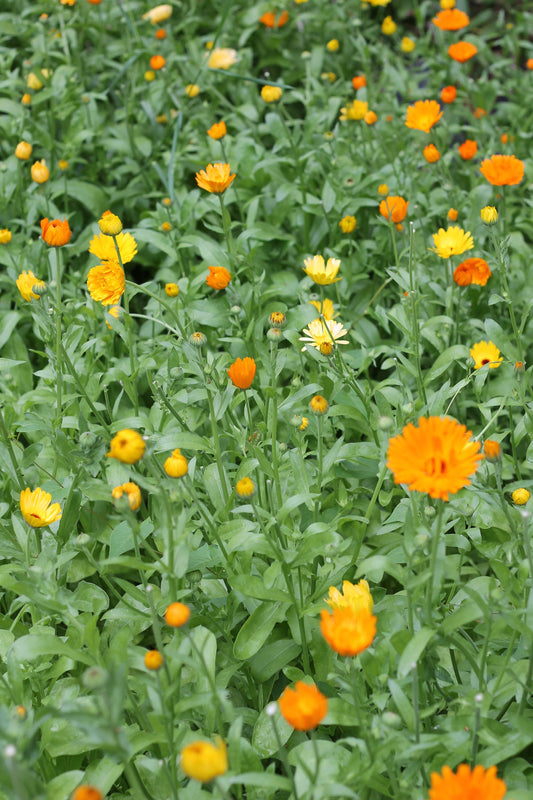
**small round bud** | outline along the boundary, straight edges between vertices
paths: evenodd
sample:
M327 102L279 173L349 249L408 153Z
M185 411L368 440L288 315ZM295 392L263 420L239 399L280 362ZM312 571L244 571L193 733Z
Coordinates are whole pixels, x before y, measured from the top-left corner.
M116 235L122 231L122 223L119 217L108 210L102 214L98 224L102 233L106 235Z
M194 331L189 338L189 343L195 347L200 348L204 347L207 343L207 337L202 332Z

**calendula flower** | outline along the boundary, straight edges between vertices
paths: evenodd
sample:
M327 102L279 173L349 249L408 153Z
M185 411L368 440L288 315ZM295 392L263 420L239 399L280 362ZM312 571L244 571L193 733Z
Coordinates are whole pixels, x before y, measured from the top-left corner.
M435 252L442 258L448 258L454 255L459 255L474 247L473 237L469 231L465 233L465 231L457 226L453 226L445 230L441 228L437 234L433 234L433 240L435 247L430 249Z
M108 314L115 319L119 321L121 314L121 306L117 304L111 306L106 309ZM106 319L106 324L109 329L112 330L112 326Z
M493 342L480 341L480 342L474 344L470 350L470 355L474 361L474 369L479 369L484 366L488 365L489 369L493 369L498 368L503 360L503 357L499 350Z
M227 750L224 742L220 737L216 737L217 745L200 740L186 746L181 752L181 767L187 776L201 782L206 782L210 781L216 777L224 774L228 768Z
M255 376L256 370L256 364L253 358L245 357L244 359L238 358L236 360L227 371L228 376L235 387L243 390L248 389L251 385Z
M120 253L120 259L123 265L132 261L137 252L137 245L133 236L128 233L119 233L114 237L101 233L94 236L90 243L89 252L105 262L113 261L118 262L117 247Z
M456 87L452 86L445 86L441 91L440 97L442 102L446 104L450 104L454 102L457 96L457 91Z
M402 433L390 440L387 455L387 466L394 473L394 482L398 484L407 484L410 491L419 491L447 501L450 494L454 494L462 488L470 484L469 476L475 473L483 456L480 452L480 443L471 439L471 433L466 427L449 418L433 417L420 417L417 427L410 423L402 429Z
M58 502L51 505L52 496L39 487L34 490L27 488L20 493L20 510L25 520L30 526L35 528L46 526L60 519L62 515L61 508Z
M175 283L167 283L165 286L165 290L166 294L170 297L174 297L178 296L180 289L179 291L179 286Z
M50 173L45 160L41 158L41 161L35 161L30 170L32 179L36 183L41 184L46 182L50 178Z
M368 102L354 99L350 105L341 108L341 113L339 118L341 121L350 120L354 121L363 120L368 111Z
M440 7L445 10L450 9L455 7L456 0L440 0Z
M15 156L20 160L28 160L33 152L33 148L31 144L23 140L17 144L15 151Z
M268 85L264 85L261 89L261 97L265 103L269 103L276 102L281 98L283 93L282 89L278 86Z
M342 277L336 277L341 263L340 259L333 258L329 258L326 264L322 255L316 255L312 257L304 259L305 266L304 271L314 282L320 285L329 285L340 280Z
M226 125L224 121L217 122L219 123L214 123L211 127L207 132L210 137L215 140L220 140L226 135L227 131Z
M366 76L363 74L359 75L352 78L352 85L355 90L359 90L367 85Z
M216 163L214 164L208 164L205 170L196 173L196 181L198 186L212 193L223 193L229 186L236 176L236 174L230 175L231 169L230 165L226 163Z
M391 219L393 223L397 224L402 222L404 220L407 213L409 201L405 201L404 197L398 196L389 196L380 202L379 210L381 215L387 220Z
M16 280L16 284L23 299L30 303L32 299L39 299L40 295L34 290L38 288L45 289L46 285L43 281L38 279L31 270L29 271L23 271Z
M40 221L43 240L49 245L58 247L67 244L70 240L72 234L67 220L58 220L60 219L49 220L46 218Z
M113 499L119 499L126 495L131 510L134 511L140 507L142 499L140 489L138 485L131 481L115 487L114 487L111 494Z
M327 698L321 693L315 685L309 685L301 681L296 681L294 690L287 686L278 701L280 711L285 720L296 730L307 731L316 728L327 714L328 704Z
M466 41L460 41L448 47L448 55L454 60L460 63L464 63L477 54L478 50L476 46Z
M84 785L77 787L71 797L71 800L104 800L104 796L96 787L89 785Z
M409 53L415 49L416 45L415 41L407 37L403 37L401 41L401 48L402 52Z
M155 72L152 70L146 70L144 74L144 78L147 82L151 82L155 80L156 76Z
M332 301L328 298L326 298L322 301L312 300L308 302L314 306L325 320L333 320L338 313L334 311L334 307Z
M340 44L338 39L332 39L327 42L326 47L330 52L335 52L339 50Z
M319 416L325 414L328 408L328 404L327 399L320 395L315 395L311 400L309 404L310 409L312 413Z
M305 431L309 424L309 419L304 416L300 418L301 420L300 424L299 424L298 428L301 432Z
M483 161L480 167L480 170L486 179L493 185L499 186L519 184L522 180L524 175L524 162L512 155L502 155L496 154Z
M387 185L388 184L383 183L378 186L378 192L381 196L386 195L388 195L389 189Z
M480 212L481 221L488 225L496 224L498 217L498 213L496 208L491 206L487 206L482 208Z
M125 273L121 266L115 261L103 261L101 264L94 267L90 270L87 278L87 285L91 298L105 306L117 304L125 289Z
M533 58L529 58L526 62L526 65L527 69L532 70L533 70Z
M467 140L458 147L458 151L460 155L463 160L469 160L473 158L477 151L478 147L476 140Z
M207 338L204 333L198 331L194 331L189 338L189 342L193 347L198 348L203 348L207 343Z
M289 19L289 15L287 11L283 10L277 18L274 12L270 11L265 13L259 18L259 22L263 24L266 27L271 29L283 27L287 23Z
M221 290L226 288L229 284L231 280L231 274L225 267L219 266L208 266L209 274L206 278L206 284L216 290Z
M158 24L168 19L172 14L172 6L169 4L163 4L155 7L146 12L142 17L143 20L149 20L153 24Z
M223 70L228 69L238 61L238 55L236 50L229 48L215 48L211 50L207 63L207 66L212 69L221 69Z
M362 3L377 7L378 6L384 6L388 5L391 0L361 0Z
M440 159L441 155L437 148L433 144L429 144L424 148L423 153L425 160L429 163L436 163Z
M458 217L458 212L455 208L450 208L447 214L447 218L451 221L456 221Z
M165 58L161 55L157 54L150 58L150 66L152 70L157 71L161 69L165 66L166 62Z
M348 333L341 323L330 319L319 318L309 323L308 327L302 331L306 336L299 337L299 340L306 343L302 349L303 352L306 348L306 345L311 345L317 349L322 351L322 345L329 344L332 346L336 344L349 344L350 341L340 338Z
M408 107L405 123L407 127L428 133L433 126L439 121L443 114L437 101L432 100L416 101L415 104Z
M188 84L185 89L185 93L187 97L191 98L191 99L195 97L199 94L200 90L199 86L196 84Z
M8 229L0 229L0 245L4 245L9 243L10 242L12 238L12 234L10 230Z
M69 165L68 161L67 161L64 159L60 159L58 163L58 166L61 171L64 171L68 169Z
M286 317L284 313L280 311L275 311L270 314L269 319L269 323L271 327L281 329L285 326L286 322Z
M455 270L453 276L455 282L459 285L464 286L472 284L481 286L485 286L492 274L487 262L483 259L477 258L470 258L462 262Z
M494 765L486 769L480 765L476 765L473 769L467 764L459 764L456 774L447 766L443 767L441 773L431 773L431 787L429 791L429 800L502 800L507 790L506 784L500 779L496 777L497 769Z
M433 24L442 30L449 31L457 31L468 26L470 22L469 16L462 11L455 8L448 10L442 10L432 19Z
M483 451L486 459L489 461L497 461L501 456L501 447L498 442L493 440L487 439L484 443Z
M156 40L162 40L166 39L167 35L166 30L162 28L160 28L155 32L155 36Z
M182 478L188 471L188 463L186 458L181 453L180 449L176 448L172 453L172 455L165 460L164 467L166 474L173 478Z
M161 230L164 232L168 232L172 229L172 225L168 221L164 221L161 226Z
M21 103L24 105L29 106L31 103L31 95L28 93L24 93L21 99Z
M164 662L163 656L161 654L158 650L150 650L145 654L144 659L144 663L147 669L152 671L156 671L160 669Z
M345 579L343 582L343 589L342 593L331 585L326 601L332 609L345 608L350 608L356 613L363 608L372 613L373 608L373 600L367 580L362 579L355 585Z
M110 450L106 455L109 457L114 458L124 463L133 464L139 461L142 457L145 451L146 445L141 435L133 429L124 429L119 431L111 441L110 446Z
M363 119L367 125L374 125L377 120L377 115L373 110L369 110L365 115Z
M339 225L343 233L350 233L354 231L356 227L356 218L351 215L346 215L340 220Z
M517 505L525 505L528 501L530 497L530 492L524 488L520 488L513 491L512 496L512 501Z
M480 107L475 107L477 108L473 111L473 115L476 119L480 119L485 116L487 112L482 108Z
M255 494L256 488L253 480L248 477L244 477L237 482L236 487L235 486L237 495L241 498L249 498Z
M109 210L106 210L102 215L98 223L101 233L110 236L115 236L121 232L123 227L120 218Z
M365 607L356 612L349 606L341 608L335 608L332 614L325 610L321 611L320 627L323 636L331 648L341 655L346 656L355 656L369 647L375 638L377 618Z
M188 620L190 616L190 610L188 606L180 602L174 602L167 607L164 617L167 624L171 627L182 627Z

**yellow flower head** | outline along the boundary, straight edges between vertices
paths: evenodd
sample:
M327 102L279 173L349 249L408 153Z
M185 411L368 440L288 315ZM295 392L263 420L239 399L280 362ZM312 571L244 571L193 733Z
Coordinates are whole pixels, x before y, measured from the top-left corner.
M238 61L238 55L236 50L229 48L215 48L211 50L207 63L207 66L212 69L228 69Z
M456 225L445 230L441 228L438 233L433 235L433 240L435 247L430 249L442 258L448 258L454 255L459 255L474 247L474 243L472 235Z
M512 494L512 499L515 504L520 505L525 505L528 501L530 497L530 492L524 488L520 488L515 490Z
M254 495L256 490L255 484L252 479L248 477L244 477L236 483L236 492L239 497L244 498L248 498Z
M327 48L330 52L334 52L338 50L340 46L338 39L332 39L327 42L326 46Z
M132 261L137 252L137 245L133 236L128 233L118 233L115 238L101 233L94 236L90 243L89 252L93 254L103 261L113 261L118 262L117 245L120 253L120 259L123 264Z
M165 460L164 467L165 472L169 477L178 478L183 477L188 471L188 463L186 458L181 453L180 449L176 448L172 453L172 455Z
M438 102L434 100L415 101L414 105L409 106L407 110L406 121L405 123L407 127L428 133L433 126L439 121L443 114Z
M301 341L306 343L302 349L303 352L308 344L326 354L330 354L335 344L349 344L349 341L340 338L348 333L341 323L331 319L327 320L322 318L318 318L310 323L303 331L306 336L299 337ZM331 349L321 347L325 344L331 344Z
M488 225L491 225L496 223L498 219L498 213L496 208L492 206L486 206L480 210L480 214L482 222Z
M137 432L131 429L124 429L119 431L111 441L110 446L110 450L106 455L109 457L114 458L124 463L133 464L141 459L145 451L146 445L141 435Z
M343 581L343 590L341 594L336 587L331 586L326 601L332 609L350 607L356 612L364 608L371 612L373 609L373 599L367 581L363 579L357 584L353 584L347 580Z
M352 215L347 215L340 220L339 225L343 233L350 233L354 231L356 227L356 218Z
M415 41L414 41L408 37L403 37L401 41L401 50L405 53L410 53L415 49L416 45Z
M51 504L52 496L39 487L32 491L28 488L20 492L20 508L25 521L34 528L47 526L61 518L62 514L59 503Z
M339 118L341 121L350 120L363 120L368 111L368 102L354 99L350 106L344 107L341 108L341 113Z
M185 92L186 96L192 99L198 95L200 91L200 87L196 84L188 84L185 89Z
M201 740L194 742L182 749L181 754L181 766L185 774L189 777L201 782L207 782L220 775L224 774L228 768L227 752L225 743L220 737L216 737L217 745Z
M158 24L168 19L172 14L172 6L169 4L163 4L155 7L151 9L142 16L142 20L149 20L153 25Z
M484 366L488 365L489 369L498 368L503 360L503 356L501 355L499 349L491 342L481 341L474 344L470 350L470 354L475 363L474 364L474 369L479 369Z
M87 279L87 286L91 297L95 302L100 302L105 306L117 304L125 289L125 277L124 270L115 260L110 261L104 261L90 270Z
M122 230L122 223L119 217L107 209L102 215L99 221L100 230L103 234L112 236L119 234Z
M309 301L310 304L314 306L325 320L333 320L337 316L337 312L334 311L334 307L332 302L329 298L325 298L322 303L320 301L314 300Z
M361 0L362 3L377 7L378 6L384 6L388 5L391 1L392 0Z
M39 160L41 161L36 161L32 166L30 171L32 179L35 183L41 184L46 182L50 176L50 172L48 168L44 159Z
M211 193L221 193L225 191L236 177L235 173L230 176L231 168L228 163L217 163L213 164L208 164L205 170L196 173L196 181L198 186Z
M155 671L159 670L162 666L164 662L163 656L161 654L158 650L150 650L145 654L144 658L144 662L145 666L148 670Z
M311 400L309 404L310 409L313 414L317 415L321 415L325 414L328 409L328 401L323 396L319 395L315 395Z
M305 267L304 270L309 277L316 283L320 285L328 285L342 279L336 277L341 263L340 259L329 258L326 265L322 255L316 255L304 260Z
M134 511L138 509L141 504L142 497L141 496L141 492L139 486L133 482L127 482L127 483L117 486L112 490L112 499L119 499L126 495L131 510Z
M38 279L31 270L29 271L23 271L16 280L16 284L23 299L29 302L33 299L39 299L40 295L35 292L35 288L45 289L46 285L43 281Z
M31 144L23 140L17 144L15 151L15 155L18 159L23 160L28 160L32 153L33 152L33 148Z
M166 294L170 297L175 297L179 295L179 286L175 283L167 283L165 286L165 290Z
M393 35L397 28L396 24L390 15L384 18L381 28L382 32L386 35Z
M282 89L278 86L268 85L264 85L261 90L261 97L265 103L269 103L278 101L281 97L283 93Z
M8 229L0 229L0 244L3 245L7 244L11 241L12 237L12 232Z

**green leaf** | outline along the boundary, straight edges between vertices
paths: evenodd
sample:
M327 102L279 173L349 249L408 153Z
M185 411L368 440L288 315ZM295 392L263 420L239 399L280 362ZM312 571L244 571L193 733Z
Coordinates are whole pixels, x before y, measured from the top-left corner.
M424 384L427 385L434 379L441 375L449 369L453 362L461 360L464 361L469 357L469 349L464 345L455 345L448 348L435 360L430 368L425 372L424 379Z
M255 724L252 735L252 745L260 758L265 758L273 755L278 752L279 746L274 730L273 721L263 708ZM277 727L280 742L282 746L287 742L294 730L292 726L282 717L280 713L276 709L276 716L275 723Z
M412 638L404 649L400 658L398 665L398 677L402 678L409 674L413 666L419 659L421 654L427 645L435 635L437 631L423 626Z
M263 645L274 627L276 623L284 619L288 604L266 602L259 605L242 626L238 633L234 643L233 651L236 658L243 660L251 658Z
M301 648L293 639L282 639L266 645L250 659L250 668L255 679L259 682L264 682L280 671L299 655Z

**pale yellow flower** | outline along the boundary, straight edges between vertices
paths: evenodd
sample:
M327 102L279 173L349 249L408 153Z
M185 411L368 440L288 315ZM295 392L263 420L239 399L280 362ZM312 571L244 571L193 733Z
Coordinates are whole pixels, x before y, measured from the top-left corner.
M238 55L236 50L229 48L215 48L211 50L207 63L207 66L212 69L228 69L238 61Z
M300 341L305 342L302 351L305 351L307 345L314 347L326 355L330 354L335 344L349 344L349 340L341 339L341 337L347 334L347 330L343 327L342 323L321 318L318 318L311 322L303 332L306 336L299 337Z
M333 258L329 258L326 265L322 255L316 255L304 260L305 267L304 270L309 277L316 283L320 285L328 285L342 279L336 277L341 263L340 259Z

